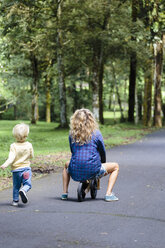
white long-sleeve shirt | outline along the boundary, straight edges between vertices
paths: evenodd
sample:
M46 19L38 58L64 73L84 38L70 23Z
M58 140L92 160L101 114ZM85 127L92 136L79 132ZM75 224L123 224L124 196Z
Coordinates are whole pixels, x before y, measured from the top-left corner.
M30 167L30 159L34 157L34 153L32 145L30 142L26 141L27 142L20 143L16 142L10 145L10 150L8 158L6 161L3 165L3 166L8 167L10 165L11 165L11 169L12 171L15 170L26 167Z

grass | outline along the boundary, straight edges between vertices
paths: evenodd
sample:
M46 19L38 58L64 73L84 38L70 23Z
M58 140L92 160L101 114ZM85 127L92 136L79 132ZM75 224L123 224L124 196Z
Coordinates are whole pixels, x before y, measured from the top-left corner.
M53 153L69 149L67 142L68 140L68 130L57 129L58 124L56 123L50 123L48 124L44 122L38 122L37 125L32 125L28 123L30 122L24 121L25 124L26 123L30 125L30 133L28 137L28 141L32 143L35 151L35 155ZM12 130L15 125L19 123L24 122L22 121L0 121L0 136L1 140L0 144L0 162L2 162L1 159L8 155L9 148L11 143L15 141L12 135Z
M37 125L30 125L30 133L28 139L28 141L32 143L34 148L35 156L41 159L36 163L40 163L41 160L48 164L48 160L49 156L48 155L52 156L56 155L61 156L61 161L64 160L66 154L70 152L69 148L68 137L69 129L58 129L58 123L52 123L38 122ZM108 124L112 122L110 116L106 113L105 125L100 125L100 129L103 135L104 139L105 145L107 149L113 146L130 143L133 142L142 137L146 134L154 130L153 128L145 128L141 125L135 125L126 123ZM14 140L12 134L12 130L15 125L23 121L11 121L1 120L0 123L0 165L7 159L9 151L10 145ZM0 177L7 177L11 175L9 167L5 170L0 170ZM23 122L29 124L28 120ZM60 164L60 159L58 159L58 160ZM33 167L35 164L33 161Z
M104 138L104 142L107 149L108 148L119 145L131 143L135 142L137 140L141 139L144 135L149 133L152 129L145 129L141 126L136 126L136 129L134 126L124 123L122 124L117 124L110 127L105 125L101 127L101 131Z

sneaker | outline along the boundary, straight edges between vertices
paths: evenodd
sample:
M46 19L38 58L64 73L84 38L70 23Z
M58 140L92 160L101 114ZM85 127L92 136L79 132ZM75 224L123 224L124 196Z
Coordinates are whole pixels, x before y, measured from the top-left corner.
M20 190L19 193L20 196L23 203L27 203L28 201L27 195L26 194L24 190Z
M119 200L112 192L111 195L105 195L105 199L104 197L105 201L109 202L114 201L118 201Z
M67 200L68 198L68 193L63 193L61 197L62 200Z
M18 207L18 201L12 201L11 206Z

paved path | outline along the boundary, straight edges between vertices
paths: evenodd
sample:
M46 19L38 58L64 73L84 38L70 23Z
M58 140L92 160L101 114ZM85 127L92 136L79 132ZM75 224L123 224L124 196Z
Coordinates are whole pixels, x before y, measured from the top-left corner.
M62 181L61 174L53 174L33 182L33 188L29 193L30 202L26 207L21 204L19 208L14 208L10 206L10 201L12 193L11 189L0 192L0 248L54 248L58 247L67 248L159 248L165 248L165 129L149 135L142 140L130 145L120 146L107 151L107 160L120 162L120 172L118 180L115 186L114 191L121 201L112 203L108 203L103 200L108 177L101 179L101 189L96 200L91 200L88 194L85 201L80 203L77 201L76 191L78 183L71 181L69 193L70 199L67 201L61 201L60 197L62 186Z

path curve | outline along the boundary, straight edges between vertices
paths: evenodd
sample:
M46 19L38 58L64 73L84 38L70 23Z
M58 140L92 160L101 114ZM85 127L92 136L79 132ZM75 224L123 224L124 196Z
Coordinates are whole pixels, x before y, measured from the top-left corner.
M58 247L67 248L157 248L165 248L165 171L165 128L152 134L148 135L142 140L132 144L116 147L107 151L107 161L115 161L119 163L120 167L120 171L118 179L115 186L114 191L120 200L118 202L108 203L103 200L108 178L107 176L101 180L101 187L96 200L91 200L89 194L83 203L77 202L76 193L78 183L71 181L68 201L61 201L60 196L62 188L62 180L61 173L56 174L52 174L43 178L33 181L33 187L29 194L30 203L26 206L20 204L19 208L14 208L10 206L10 202L12 193L12 189L8 189L0 192L0 248L54 248Z

